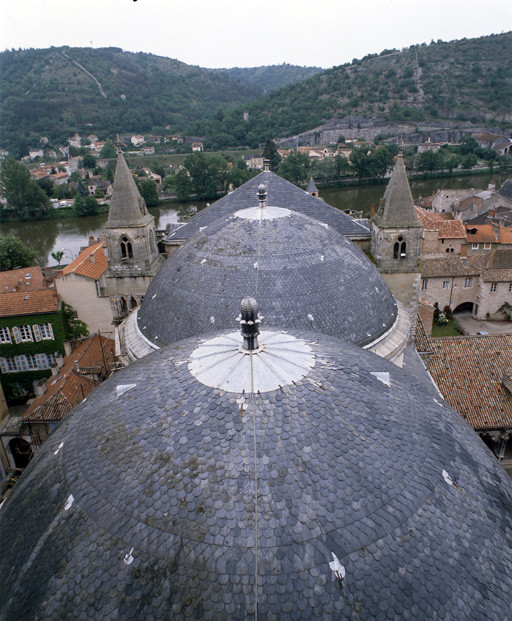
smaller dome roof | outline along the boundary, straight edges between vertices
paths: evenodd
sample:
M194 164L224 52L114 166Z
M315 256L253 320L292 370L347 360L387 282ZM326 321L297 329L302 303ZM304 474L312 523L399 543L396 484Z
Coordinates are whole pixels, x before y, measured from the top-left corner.
M392 327L397 317L395 301L377 269L355 245L323 223L288 209L270 205L239 210L233 216L219 220L198 233L170 256L150 285L138 313L138 327L144 338L159 346L213 330L233 327L239 311L240 300L247 296L255 296L266 326L284 326L297 329L309 329L346 339L361 346L373 342Z

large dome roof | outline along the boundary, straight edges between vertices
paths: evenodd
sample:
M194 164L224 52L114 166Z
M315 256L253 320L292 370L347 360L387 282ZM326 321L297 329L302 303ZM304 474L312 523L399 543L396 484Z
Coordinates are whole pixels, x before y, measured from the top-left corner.
M199 232L169 257L149 287L138 313L138 328L144 337L158 346L216 329L233 327L239 311L239 300L248 295L256 295L267 326L285 326L291 328L308 329L343 338L362 346L374 341L392 327L397 317L397 306L387 286L376 268L356 246L326 225L310 217L286 209L270 207L245 209L228 218L223 218Z
M217 388L204 363L209 355L214 369L226 341L233 340L233 352L238 351L235 335L223 333L201 343L194 338L165 348L117 373L90 395L47 440L0 511L1 559L0 615L7 619L120 618L160 618L245 619L257 612L258 618L394 619L399 618L508 619L512 584L512 486L502 468L468 425L446 404L428 394L412 377L385 360L352 345L310 333L263 333L260 339L268 362L259 350L243 360L230 387ZM242 366L278 364L280 345L289 363L301 351L299 370L288 368L280 389L241 394Z

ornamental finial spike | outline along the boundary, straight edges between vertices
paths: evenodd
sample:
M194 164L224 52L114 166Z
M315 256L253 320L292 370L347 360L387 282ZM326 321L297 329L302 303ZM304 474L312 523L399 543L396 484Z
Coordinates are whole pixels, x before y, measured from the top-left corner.
M262 183L258 185L258 193L259 207L261 208L265 207L267 203L267 200L266 185Z
M245 297L241 303L241 311L240 320L241 332L243 339L243 349L250 351L258 350L258 340L260 319L258 317L258 308L256 300L251 297Z

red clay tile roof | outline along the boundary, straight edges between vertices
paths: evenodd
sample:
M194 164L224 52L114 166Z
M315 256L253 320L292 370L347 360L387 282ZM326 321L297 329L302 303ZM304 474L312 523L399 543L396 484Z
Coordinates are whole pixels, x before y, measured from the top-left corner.
M24 292L40 290L44 288L42 269L38 266L34 266L32 267L22 268L0 272L0 294L5 293L10 293L16 291Z
M108 260L104 253L103 248L107 246L105 242L101 242L88 247L80 253L76 259L62 270L62 275L73 273L96 280L108 269Z
M467 336L429 339L434 353L425 360L429 371L446 401L468 421L476 430L512 428L512 397L501 383L512 361L512 335L504 336Z
M467 233L467 239L468 243L496 243L497 241L493 226L491 225L466 225Z
M60 301L59 296L54 290L46 289L37 291L9 293L0 296L0 317L16 316L41 314L57 312L60 307Z
M90 392L100 383L80 374L80 370L86 370L92 368L98 371L106 365L110 370L114 357L115 344L113 340L95 335L77 343L72 353L64 358L64 363L56 377L52 377L47 381L45 394L36 398L29 407L23 417L24 422L59 421Z
M439 238L449 239L453 239L457 238L462 239L466 239L466 232L464 224L461 220L447 219L440 214L427 211L417 206L416 207L416 213L420 221L425 229L438 231Z

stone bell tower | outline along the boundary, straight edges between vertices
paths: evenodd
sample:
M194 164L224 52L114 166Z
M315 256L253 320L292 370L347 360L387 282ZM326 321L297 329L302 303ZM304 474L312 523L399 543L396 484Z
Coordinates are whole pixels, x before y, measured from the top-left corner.
M105 228L109 266L107 273L107 286L112 308L114 322L120 322L129 312L140 304L151 281L164 261L164 257L158 253L154 219L147 209L121 151L119 140L116 144L118 155L109 215Z
M407 177L402 149L400 148L393 171L378 211L372 223L371 252L386 283L396 299L403 303L409 312L412 326L415 327L419 292L420 278L419 265L422 235L422 226L417 217L415 207Z

